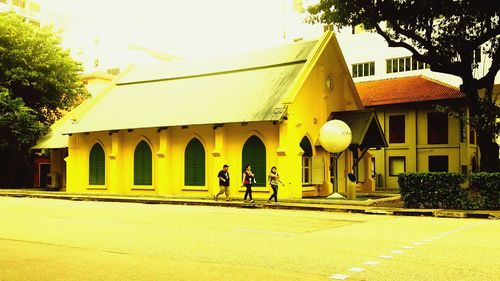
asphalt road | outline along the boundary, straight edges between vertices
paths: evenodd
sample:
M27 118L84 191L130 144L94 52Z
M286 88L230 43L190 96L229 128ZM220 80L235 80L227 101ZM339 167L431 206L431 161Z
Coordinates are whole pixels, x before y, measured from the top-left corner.
M74 201L41 199L0 197L0 281L31 280L264 280L487 280L500 280L500 220L434 218L430 217L412 217L266 209L245 209L199 206L155 205Z

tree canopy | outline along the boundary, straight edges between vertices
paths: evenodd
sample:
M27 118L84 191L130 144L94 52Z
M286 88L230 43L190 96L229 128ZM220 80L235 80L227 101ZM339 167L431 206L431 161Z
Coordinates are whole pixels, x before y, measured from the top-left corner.
M63 112L71 108L84 98L88 96L79 77L83 67L70 57L69 51L65 50L60 46L61 40L49 27L41 28L28 23L20 16L10 12L0 14L0 160L0 185L13 185L20 184L16 177L21 171L25 170L29 164L29 150L41 135L45 133L49 125L59 118Z
M500 68L500 1L464 0L322 0L308 9L310 21L336 25L337 27L363 25L367 29L373 29L385 39L390 47L403 47L410 51L415 59L430 65L430 70L458 76L462 79L461 89L466 95L470 111L470 123L476 129L481 150L482 167L488 170L498 169L498 146L492 141L499 132L498 118L500 110L492 94L495 78ZM476 65L475 56L478 52L488 56L488 71L481 77L476 77L473 70ZM479 89L486 89L484 95L479 94Z

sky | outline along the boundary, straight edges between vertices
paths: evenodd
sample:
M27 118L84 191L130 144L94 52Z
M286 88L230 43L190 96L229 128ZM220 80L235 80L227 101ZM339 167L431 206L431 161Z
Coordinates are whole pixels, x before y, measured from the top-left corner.
M283 32L291 26L296 19L291 19L289 9L286 14L284 7L290 7L292 0L194 0L187 1L177 0L143 0L139 1L113 0L39 0L44 14L55 25L56 29L61 28L65 47L73 49L84 48L98 39L99 44L110 49L134 44L162 51L183 57L203 57L238 52L253 49L267 47L283 43Z

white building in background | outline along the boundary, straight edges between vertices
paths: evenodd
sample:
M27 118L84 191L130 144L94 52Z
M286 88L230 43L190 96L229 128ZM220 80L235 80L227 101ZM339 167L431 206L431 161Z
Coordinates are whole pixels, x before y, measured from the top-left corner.
M11 11L15 12L25 18L27 22L28 22L37 26L40 26L41 22L40 11L40 5L38 1L30 0L0 0L0 12L4 12Z
M411 76L425 75L457 87L462 83L460 78L450 75L430 71L429 66L425 64L412 59L412 53L404 48L389 48L384 38L374 31L366 30L360 25L355 27L348 27L339 29L335 27L333 29L341 47L345 58L355 82ZM305 9L309 6L318 2L317 0L284 0L288 3L286 6L286 14L290 14L286 18L290 19L290 23L284 23L285 30L284 33L288 35L287 40L296 40L319 37L325 28L320 24L313 25L305 23L306 14ZM478 50L473 67L475 77L479 78L486 74L491 63L486 54ZM499 74L496 80L500 80Z

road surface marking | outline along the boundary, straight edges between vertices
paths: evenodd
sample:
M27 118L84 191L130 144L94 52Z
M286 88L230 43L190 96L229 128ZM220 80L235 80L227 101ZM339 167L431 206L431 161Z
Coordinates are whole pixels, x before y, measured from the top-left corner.
M411 243L414 245L422 245L426 243L431 242L437 239L440 239L454 233L457 233L461 231L473 227L471 226L467 226L465 227L461 227L454 230L435 235L417 242ZM351 276L344 274L339 273L334 275L329 276L330 279L341 280L346 280ZM366 269L359 267L352 267L347 269L350 272L362 272ZM373 266L381 263L378 261L366 261L362 264L367 265L371 265ZM377 258L386 259L391 259L394 257L390 255L381 255ZM390 250L391 253L396 254L404 254L405 252L401 250ZM402 249L414 249L414 246L401 246ZM483 222L472 225L475 226L479 225L484 223Z
M353 272L362 272L366 269L359 267L352 267L348 269L348 271Z
M336 274L329 276L330 279L341 280L345 280L349 278L349 275L343 274Z

